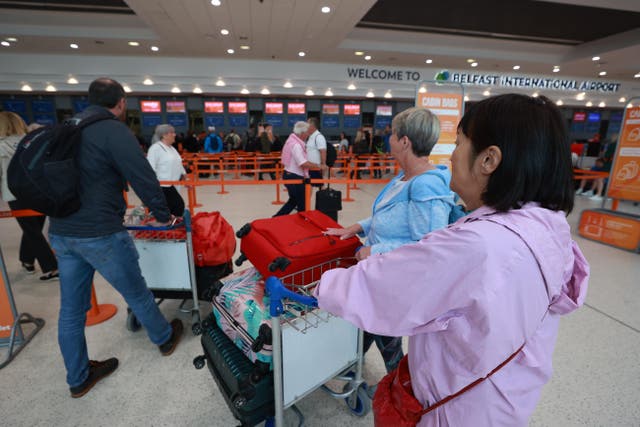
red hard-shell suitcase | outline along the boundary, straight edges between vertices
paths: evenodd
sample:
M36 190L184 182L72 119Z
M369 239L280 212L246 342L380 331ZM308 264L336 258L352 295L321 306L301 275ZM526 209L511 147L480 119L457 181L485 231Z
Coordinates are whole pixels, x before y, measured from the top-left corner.
M238 231L237 236L241 238L241 257L235 262L238 266L247 258L265 278L269 276L283 277L304 270L311 269L305 274L304 285L320 279L320 271L316 272L311 268L333 259L340 258L352 258L361 243L357 237L342 240L338 237L324 235L323 232L328 228L340 228L339 224L319 211L306 211L295 214L256 220L244 226Z

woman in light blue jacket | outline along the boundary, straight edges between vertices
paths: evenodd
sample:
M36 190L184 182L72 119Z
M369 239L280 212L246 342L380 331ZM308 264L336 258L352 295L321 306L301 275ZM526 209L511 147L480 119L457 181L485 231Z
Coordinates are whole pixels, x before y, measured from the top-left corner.
M451 173L447 167L440 165L433 165L428 159L433 147L439 138L440 128L438 118L426 108L410 108L398 114L392 121L392 133L390 137L390 152L399 163L401 171L380 193L374 202L371 216L343 229L327 229L327 234L340 236L344 239L357 235L366 238L365 244L356 254L356 258L360 261L372 255L387 252L405 244L419 241L427 233L444 227L463 215L462 210L456 206L456 195L449 188ZM395 368L403 356L401 341L401 337L389 337L376 335L365 332L364 352L375 342L380 350L388 372Z

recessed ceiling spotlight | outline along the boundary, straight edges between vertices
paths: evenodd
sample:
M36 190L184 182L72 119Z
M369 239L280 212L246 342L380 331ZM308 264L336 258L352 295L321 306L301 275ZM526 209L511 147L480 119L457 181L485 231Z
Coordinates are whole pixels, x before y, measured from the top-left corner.
M270 94L270 90L267 88L265 87L259 92L263 95L268 95Z
M598 107L603 108L606 106L605 102L603 101L599 103L598 106Z
M151 45L150 50L155 52L159 51L159 47L157 46L152 46Z
M372 59L373 58L369 55L367 55L363 58L367 61L368 61Z
M619 97L619 101L620 103L624 103L626 102L626 98L625 97L621 97L620 99Z
M555 103L559 106L563 105L563 101L560 99Z
M229 34L229 30L225 29L221 29L220 32L223 35L227 35Z
M219 78L215 83L216 86L222 87L226 86L226 85L225 81L221 78Z
M484 96L490 96L491 94L489 90L485 90L483 93Z
M56 90L57 90L55 86L51 84L48 84L45 89L46 92L56 92Z
M193 89L193 93L197 94L201 94L203 92L201 88L199 86L195 86Z
M557 73L560 71L560 68L553 68L552 72Z
M463 98L465 102L468 102L470 98L469 97L468 95L465 95L464 98Z
M634 78L640 78L640 73L636 73L634 76Z
M601 59L599 56L594 56L593 58L592 56L592 61L597 61Z
M426 64L430 64L434 61L431 59L426 59L425 62Z
M212 6L217 7L221 5L221 1L219 0L211 0L211 2L210 2Z
M321 12L325 14L327 14L331 12L331 8L327 6L325 6L321 8Z
M305 91L305 95L309 96L313 96L314 94L313 90L309 89Z
M353 53L357 56L363 56L364 54L364 52L362 51L356 51Z
M143 82L144 85L152 85L154 84L153 80L149 78L145 78L145 80Z
M576 97L577 100L584 100L584 99L586 95L586 93L584 92L582 92L576 95Z
M422 86L420 87L418 92L421 93L425 93L427 92L427 88L424 86Z
M78 80L75 77L71 76L70 76L67 81L67 84L74 84L72 85L78 84Z
M9 47L11 44L7 41L4 41L0 42L0 43L2 46Z
M7 37L5 40L9 42L17 42L18 40L17 38L13 37Z
M240 48L242 50L249 50L250 48L250 46L248 45L241 45Z
M478 65L478 63L477 62L473 62L469 65L472 67L477 67Z
M606 76L607 74L607 72L605 71L600 71L599 74L599 76Z
M283 85L283 87L288 88L292 88L293 86L291 82L290 81L286 81Z
M628 103L626 106L626 108L633 108L633 104L632 103Z
M30 85L25 83L25 84L22 85L21 90L21 91L30 92L32 91L32 89Z
M324 95L328 97L329 97L333 96L333 92L332 92L331 88L329 88L325 91Z
M129 41L128 44L130 46L139 46L139 42L135 41Z
M250 92L245 86L240 92L241 94L245 94L245 95L250 93Z
M181 89L177 86L174 86L171 90L172 93L181 93Z
M593 105L593 103L591 101L587 101L585 105L588 107L594 106Z
M356 86L352 83L346 88L349 90L356 90Z
M475 62L475 59L473 59L469 58L468 60L467 58L467 63L470 63Z
M513 68L513 70L519 70L520 68L520 66L518 65L514 65Z
M373 98L375 95L372 90L370 90L366 93L366 97L369 98Z
M532 97L536 98L540 95L539 94L538 92L534 92L532 95Z
M123 86L123 90L127 93L131 93L132 91L130 87L128 85L124 84Z
M307 54L303 51L299 51L298 54L298 56L303 57Z
M384 96L384 98L390 99L391 97L392 99L392 95L390 91L387 91Z
M234 54L235 52L235 50L231 48L229 48L228 50L227 48L227 53L230 54Z
M68 46L73 49L78 49L79 47L79 45L75 43L72 43Z

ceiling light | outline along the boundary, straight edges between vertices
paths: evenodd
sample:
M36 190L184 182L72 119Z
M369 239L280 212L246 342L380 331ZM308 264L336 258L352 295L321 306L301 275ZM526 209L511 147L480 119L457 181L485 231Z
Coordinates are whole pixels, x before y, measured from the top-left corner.
M518 65L514 65L513 68L513 70L519 70L520 68L520 66Z
M228 49L227 48L227 53L229 54L233 54L235 53L234 49L230 49L232 48Z
M540 95L539 94L538 92L534 92L532 95L532 97L536 98Z
M128 44L130 46L139 46L139 42L135 41L129 41Z
M352 83L346 88L349 90L356 90L356 86Z
M425 93L427 92L427 88L424 86L422 86L420 87L418 92L421 93Z
M330 13L331 9L329 8L331 7L325 6L321 8L321 12L326 14Z
M217 7L221 5L221 1L219 0L211 0L211 2L210 2L212 6Z
M215 85L221 87L226 86L226 84L222 78L219 78L215 83Z
M586 95L586 93L584 92L582 92L576 95L576 97L577 100L584 100L584 99Z
M592 56L592 61L597 61L601 59L599 56L594 56L593 58Z
M11 44L7 41L4 41L0 42L1 45L7 47L11 46L9 45Z
M245 86L240 92L241 94L245 94L245 95L250 93L250 92Z
M430 64L434 61L431 59L427 59L426 58L425 63Z
M587 107L590 107L594 104L590 101L589 101L585 104Z
M601 102L597 105L601 108L604 108L606 105L604 101Z
M246 45L241 45L240 48L242 50L249 50L250 48L250 46Z
M333 93L330 87L329 89L327 89L325 93L324 94L324 95L329 97L333 96Z
M78 84L78 80L75 77L71 76L70 76L67 81L68 84Z
M16 42L18 41L17 38L13 37L7 37L5 40L9 42Z
M363 58L367 61L368 61L372 59L373 58L369 55L367 55Z
M124 84L123 86L123 90L127 93L131 93L132 91L130 87L128 85Z
M270 93L269 89L265 87L259 92L263 95L269 95Z
M303 57L307 54L303 51L299 51L301 52L298 52L298 56Z
M490 96L491 94L489 90L485 90L483 93L484 96Z
M559 106L563 105L563 101L560 99L555 103Z
M392 98L392 95L390 91L387 91L384 96L384 98L388 98L386 99Z
M632 103L628 103L630 104L627 104L626 108L633 108L633 104Z
M223 35L227 35L229 34L229 30L225 29L221 29L220 32Z
M75 43L72 43L68 46L70 46L70 48L74 49L78 49L79 47L79 45Z
M371 98L373 98L375 96L372 90L370 90L366 93L366 97Z
M475 59L470 59L472 58L468 59L467 58L467 63L470 63L475 62Z
M636 73L634 76L634 78L640 78L640 73Z
M364 55L364 52L362 51L356 51L353 53L357 56L361 56Z
M463 98L465 102L468 102L470 98L469 97L468 95L465 95L464 98Z
M171 90L172 93L181 93L181 91L179 87L178 86L174 86Z
M555 73L559 72L560 70L559 66L554 66L553 70L551 70Z
M293 86L291 82L290 81L286 81L283 85L283 87L288 88L292 88Z
M193 93L197 94L201 94L203 92L201 88L199 86L195 86L193 89Z
M605 71L601 71L600 73L599 71L599 76L606 76L607 74L607 72Z
M305 95L309 96L313 96L314 94L313 90L309 89L307 91L306 89Z
M477 62L473 62L469 65L472 67L477 67L478 65L478 63Z
M56 90L57 90L55 86L51 84L48 84L45 89L45 91L50 92L56 92Z
M145 78L145 80L143 82L144 85L152 85L154 84L153 80L152 80L149 78Z
M626 102L626 98L625 97L621 97L620 99L619 97L619 101L620 103L624 103Z
M159 47L155 46L151 46L150 48L152 52L153 51L155 52L159 51Z
M30 85L25 83L25 84L22 85L21 90L21 91L30 92L32 91L32 89Z

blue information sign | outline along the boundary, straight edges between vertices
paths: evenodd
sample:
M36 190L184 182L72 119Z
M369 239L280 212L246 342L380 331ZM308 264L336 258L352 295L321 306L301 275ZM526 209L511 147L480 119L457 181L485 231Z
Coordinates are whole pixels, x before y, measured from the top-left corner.
M187 125L187 116L184 114L167 114L167 123L175 127L183 127Z
M322 128L338 128L339 126L339 116L337 115L323 115L322 118Z
M383 129L388 125L390 126L392 121L392 117L388 116L376 116L375 119L375 123L374 125L376 129Z
M39 124L44 125L54 125L56 122L55 116L50 114L34 114L34 121Z
M344 116L343 117L343 127L346 128L350 129L359 128L361 125L361 119L359 115L357 116L350 116L346 115Z
M288 119L287 124L288 122L288 127L293 128L296 122L302 121L306 121L306 115L290 114L289 116L288 114Z
M90 105L88 100L84 99L77 99L73 101L74 112L79 113L83 111Z
M265 115L263 120L267 123L271 124L274 128L279 128L283 126L283 115L281 114L276 115L270 114L272 115Z
M142 117L142 126L148 128L154 127L162 123L162 118L160 114L143 114Z
M17 113L26 113L26 102L23 100L4 100L3 103L3 108L5 111L9 111Z
M247 127L248 125L247 115L243 114L231 114L227 117L229 117L229 123L231 127Z
M220 127L224 126L224 115L222 114L217 114L215 115L205 115L205 120L206 126L209 126Z
M32 111L34 114L39 113L54 113L54 105L52 100L32 100L31 103Z

